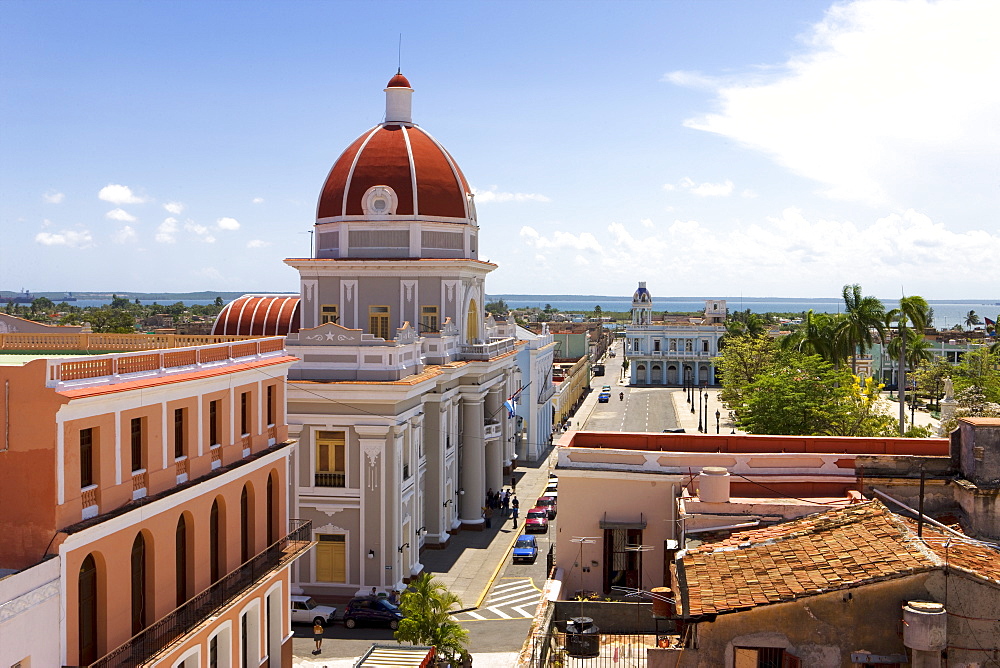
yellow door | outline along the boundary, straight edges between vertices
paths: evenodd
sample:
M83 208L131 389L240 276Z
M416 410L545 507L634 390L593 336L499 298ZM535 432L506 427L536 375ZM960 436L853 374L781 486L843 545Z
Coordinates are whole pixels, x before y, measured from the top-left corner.
M346 539L344 535L317 534L318 543L316 547L316 580L320 582L346 582Z

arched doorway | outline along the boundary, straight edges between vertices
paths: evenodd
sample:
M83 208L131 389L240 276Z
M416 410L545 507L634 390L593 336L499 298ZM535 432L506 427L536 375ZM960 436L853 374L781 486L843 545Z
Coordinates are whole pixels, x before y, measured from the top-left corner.
M475 299L470 299L467 314L467 324L466 340L470 343L478 339L479 329L479 319L477 303Z
M148 598L147 587L147 575L146 542L141 531L134 540L131 552L131 605L132 635L137 634L145 628L147 623Z
M678 370L676 365L668 365L667 370L666 377L666 381L668 385L674 385L678 384Z
M639 384L646 384L646 368L645 364L638 364L636 367L636 382Z
M93 555L88 555L82 562L78 576L78 619L79 661L80 665L86 665L98 660L98 587L97 566Z
M662 384L662 369L660 364L653 364L651 370L651 377L650 382L653 384Z

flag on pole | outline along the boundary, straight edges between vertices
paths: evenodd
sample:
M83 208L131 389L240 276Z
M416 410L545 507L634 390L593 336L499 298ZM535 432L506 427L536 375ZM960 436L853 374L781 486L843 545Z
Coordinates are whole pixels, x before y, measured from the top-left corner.
M515 417L517 405L517 400L520 394L530 383L529 381L528 385L524 385L516 391L504 402L503 406L507 409L509 418Z

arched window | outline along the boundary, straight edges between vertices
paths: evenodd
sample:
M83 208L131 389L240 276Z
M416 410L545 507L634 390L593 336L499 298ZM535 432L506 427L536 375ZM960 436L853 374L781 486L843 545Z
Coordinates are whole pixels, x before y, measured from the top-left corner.
M214 584L221 576L224 570L221 557L220 543L222 540L220 528L220 513L218 499L215 499L210 512L210 570L211 582Z
M147 597L146 584L147 580L146 565L146 543L141 531L134 540L131 552L131 604L132 636L145 628L147 623Z
M187 529L185 517L181 515L178 521L175 534L175 561L176 583L176 606L178 607L187 601L188 582L188 574L187 570L188 558L188 548Z
M250 557L251 538L250 522L251 512L247 486L245 485L241 494L241 563L245 563Z
M467 313L467 330L466 337L467 341L471 343L478 338L479 328L479 320L477 303L475 299L470 299L469 306Z
M92 555L88 555L84 560L81 565L78 577L78 625L79 647L79 663L83 665L90 664L98 659L98 593L97 570L95 559Z
M274 514L276 509L274 495L274 473L272 472L268 478L266 488L266 527L267 545L270 546L275 542L276 538L274 534L275 524Z

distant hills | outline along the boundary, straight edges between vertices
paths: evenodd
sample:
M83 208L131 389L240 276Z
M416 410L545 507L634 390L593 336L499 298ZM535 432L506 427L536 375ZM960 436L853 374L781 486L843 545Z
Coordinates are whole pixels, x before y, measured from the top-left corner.
M46 297L54 302L58 303L70 295L77 300L106 300L111 299L113 295L131 300L137 299L173 302L195 300L213 300L219 297L228 302L250 291L230 292L211 291L189 292L169 292L155 293L124 291L103 291L99 292L87 291L74 292L60 291L41 291L39 292L31 292L31 297ZM0 300L18 297L24 293L6 290L0 290ZM271 292L262 292L262 294L282 294Z

